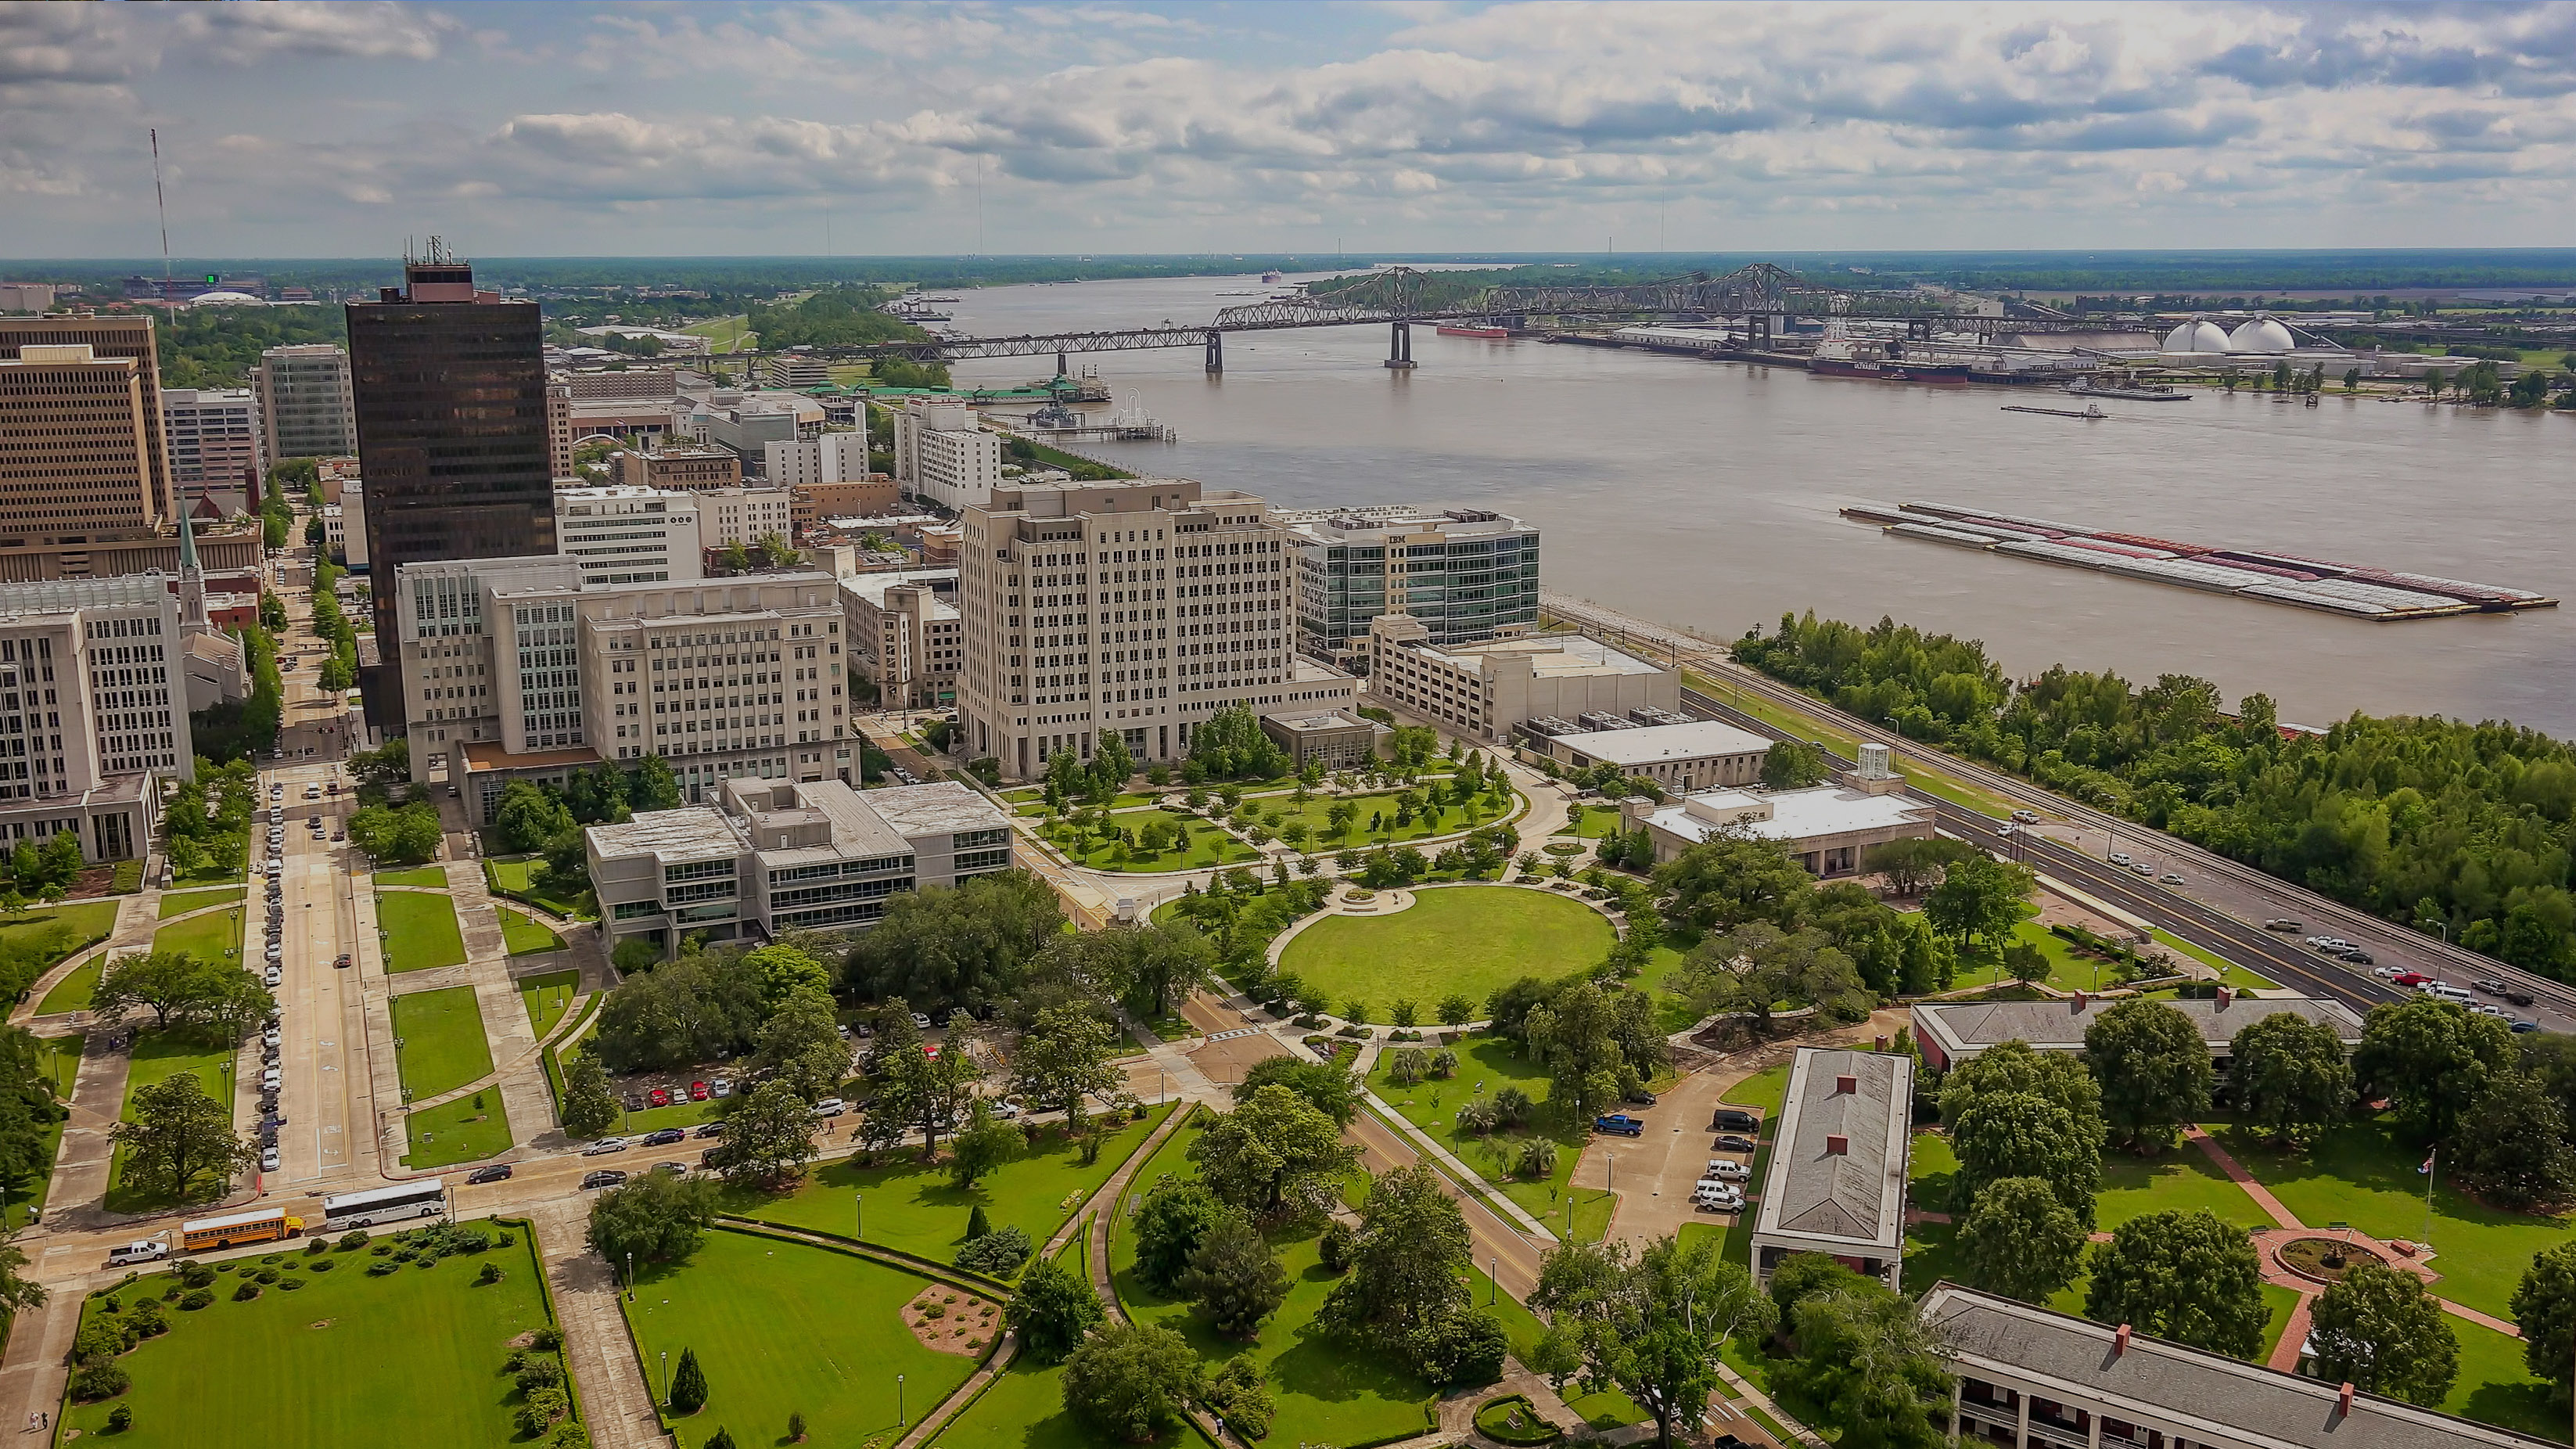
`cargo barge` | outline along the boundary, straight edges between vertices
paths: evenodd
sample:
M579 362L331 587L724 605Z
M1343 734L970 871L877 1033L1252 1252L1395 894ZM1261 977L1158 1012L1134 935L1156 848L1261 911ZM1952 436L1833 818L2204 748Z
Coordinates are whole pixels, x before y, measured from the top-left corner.
M2318 610L2378 622L2555 607L2559 601L2529 591L2268 550L2230 547L1919 501L1893 505L1858 505L1841 509L1842 516L1880 527L1889 534L2169 585Z

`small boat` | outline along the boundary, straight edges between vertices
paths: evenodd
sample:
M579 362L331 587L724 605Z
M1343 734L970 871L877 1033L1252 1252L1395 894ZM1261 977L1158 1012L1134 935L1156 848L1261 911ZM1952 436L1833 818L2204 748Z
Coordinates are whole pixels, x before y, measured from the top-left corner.
M1261 280L1264 284L1275 284L1283 281L1283 274L1276 270L1269 270L1262 273Z
M1441 324L1435 328L1437 335L1490 339L1508 339L1511 334L1505 327Z
M2108 416L2094 404L2089 403L2082 411L2014 405L2005 405L2000 410L2006 412L2032 414L2088 420L2099 420Z
M2099 383L2089 378L2082 378L2063 389L2069 395L2083 397L2100 397L2131 401L2168 402L2191 400L2189 394L2170 387Z

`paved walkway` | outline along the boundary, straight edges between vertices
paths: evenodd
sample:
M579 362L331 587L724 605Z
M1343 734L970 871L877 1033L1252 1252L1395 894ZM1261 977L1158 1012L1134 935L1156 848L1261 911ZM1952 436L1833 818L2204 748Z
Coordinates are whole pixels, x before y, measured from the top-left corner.
M668 1449L673 1440L663 1432L618 1303L618 1290L611 1268L587 1248L587 1205L577 1198L548 1203L530 1214L565 1336L564 1354L578 1388L584 1420L596 1449Z

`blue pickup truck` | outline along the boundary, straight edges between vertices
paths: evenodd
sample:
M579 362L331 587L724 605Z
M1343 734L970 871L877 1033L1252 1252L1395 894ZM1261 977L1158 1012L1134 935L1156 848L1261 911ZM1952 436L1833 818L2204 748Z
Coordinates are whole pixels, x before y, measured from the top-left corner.
M1596 1117L1593 1127L1596 1132L1600 1132L1634 1137L1642 1136L1646 1124L1642 1119L1623 1114L1608 1114Z

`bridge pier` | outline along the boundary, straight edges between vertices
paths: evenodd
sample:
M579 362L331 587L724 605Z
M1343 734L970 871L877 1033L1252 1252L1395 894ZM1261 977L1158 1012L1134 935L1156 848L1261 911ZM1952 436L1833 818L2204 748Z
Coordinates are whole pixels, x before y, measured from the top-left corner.
M1212 329L1206 333L1205 348L1205 372L1211 375L1221 374L1223 370L1223 361L1222 332Z
M1056 376L1060 378L1068 376L1067 355L1065 349L1059 348L1055 353L1056 365Z
M1746 343L1753 350L1768 350L1772 344L1772 319L1769 313L1752 313L1747 316Z
M1413 369L1416 365L1410 354L1410 322L1399 320L1391 323L1390 352L1384 366L1390 369Z

